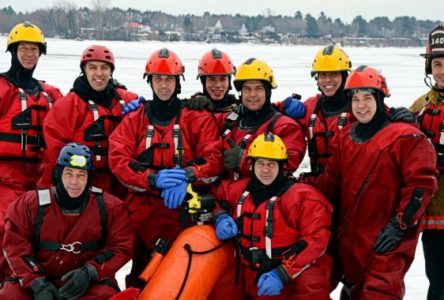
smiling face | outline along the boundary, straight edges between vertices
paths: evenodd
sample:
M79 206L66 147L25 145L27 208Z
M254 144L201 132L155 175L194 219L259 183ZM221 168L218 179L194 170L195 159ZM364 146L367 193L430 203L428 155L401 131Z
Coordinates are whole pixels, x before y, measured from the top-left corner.
M207 75L205 81L205 85L207 92L211 99L215 101L219 101L223 100L224 97L228 90L229 86L229 76L227 75Z
M279 165L277 161L276 160L264 159L260 158L255 161L254 166L254 172L258 180L264 185L269 185L274 182L274 181L278 175L279 171Z
M351 106L353 114L359 122L365 124L370 122L375 115L377 110L377 104L376 100L371 92L359 90L354 92L351 100L352 101Z
M20 63L25 69L29 69L29 70L34 68L38 62L40 55L40 51L38 43L20 42L17 48L17 57Z
M76 198L80 196L84 191L87 184L88 178L88 172L85 170L68 167L64 167L62 174L62 182L68 194L72 198Z
M438 89L444 89L444 57L437 57L432 59L431 63L432 75L436 83Z
M259 111L263 106L266 100L266 92L263 81L258 80L248 80L243 83L241 90L242 97L242 101L243 105L251 111Z
M101 92L105 90L111 77L112 73L111 66L107 63L100 61L87 61L84 68L85 73L89 84L94 91Z
M341 85L342 81L342 76L340 72L319 72L317 76L318 76L317 83L319 87L319 88L325 96L329 97L333 96L337 92Z

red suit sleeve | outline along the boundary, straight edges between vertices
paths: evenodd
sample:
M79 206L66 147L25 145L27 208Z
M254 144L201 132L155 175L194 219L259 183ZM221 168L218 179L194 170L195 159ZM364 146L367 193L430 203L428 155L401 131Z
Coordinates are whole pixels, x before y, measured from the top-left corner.
M332 206L320 192L313 188L303 184L296 184L282 196L291 197L290 199L283 198L280 202L283 213L289 226L296 228L300 231L300 236L299 241L304 240L308 245L299 253L287 260L283 260L282 266L289 278L294 279L313 264L325 253L331 234L331 226ZM290 201L293 199L298 201Z
M278 102L273 102L272 105L276 110L284 114L285 114L284 103L285 105L285 100L285 99Z
M228 204L229 204L230 208L234 208L234 205L227 196L230 195L228 191L232 182L232 180L223 180L217 185L213 185L211 189L211 193L213 196L215 200L215 208L213 209L213 213L215 216L224 212L227 210L223 208L223 204L220 203L224 202ZM230 215L234 215L231 212L227 211Z
M110 194L104 194L107 200L112 196L113 201L107 201L107 230L105 243L102 249L100 249L99 254L105 255L108 253L112 253L112 257L102 262L95 259L88 262L95 266L98 273L98 280L114 277L116 272L132 258L133 252L135 233L129 218L127 209L124 203Z
M33 249L31 242L34 223L34 219L33 214L35 214L37 202L36 199L38 194L34 191L31 191L23 194L10 204L5 220L5 233L3 241L3 247L4 253L12 270L18 277L22 279L22 286L28 288L34 280L40 277L44 277L44 274L39 273L39 268L37 264L34 271L25 260L25 258L30 258L35 260Z
M398 290L399 284L390 284L399 282L399 278L403 278L414 258L420 229L418 225L420 219L432 196L437 190L437 180L438 172L436 169L436 159L435 152L431 143L423 136L418 134L399 138L392 148L392 156L398 163L404 179L404 184L400 187L401 198L396 210L396 214L402 214L412 200L413 191L417 188L424 191L421 204L412 218L407 222L415 226L406 230L401 241L397 247L388 253L381 254L373 253L368 269L365 275L365 281L362 288L369 292L367 296L376 299L382 299L383 297L392 293L400 295L402 292Z
M0 76L0 117L5 116L10 108L16 96L17 98L18 96L18 89L4 77Z
M212 186L211 191L211 192L214 197L216 201L225 200L226 200L228 193L230 185L232 181L233 180L222 180L220 183L220 184Z
M392 154L398 161L404 182L401 188L401 199L396 210L396 214L402 214L411 201L415 189L420 189L425 192L422 198L421 205L409 222L412 224L417 223L418 219L422 216L426 208L432 197L438 190L437 180L438 174L436 158L436 153L431 143L427 140L425 136L419 135L412 135L399 138L392 149Z
M52 102L54 103L58 101L59 99L63 98L63 95L59 88L56 87L45 83L41 85L43 88L51 98Z
M229 179L223 180L217 185L213 185L211 189L211 193L214 197L215 201L215 207L213 211L214 215L216 215L226 210L233 218L236 214L235 213L236 206L240 196L245 190L250 178L245 178L238 180L231 180Z
M204 159L205 163L197 165L195 164L188 168L191 168L196 176L196 182L211 183L215 181L221 172L223 167L222 158L222 138L220 137L218 129L214 119L211 114L205 111L194 111L184 108L183 110L184 118L183 122L188 127L183 132L188 141L193 142L190 146L194 148L194 152L190 150L192 158L200 157Z
M140 107L137 111L132 112L125 117L109 137L109 152L108 156L110 168L116 177L127 187L133 190L142 192L147 190L156 191L148 183L148 175L155 171L149 168L143 172L136 172L129 167L129 163L137 157L138 153L142 152L146 148L142 144L146 136L147 120L144 107Z

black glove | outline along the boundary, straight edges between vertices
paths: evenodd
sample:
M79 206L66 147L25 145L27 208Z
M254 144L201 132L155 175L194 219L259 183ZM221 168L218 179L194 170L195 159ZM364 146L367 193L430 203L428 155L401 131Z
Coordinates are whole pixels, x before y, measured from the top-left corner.
M210 112L214 112L215 108L215 106L213 102L207 97L203 95L195 95L197 96L193 97L187 101L187 107L188 107L193 110L198 110L200 111L205 109Z
M36 300L61 300L61 295L60 297L59 292L55 286L51 283L47 281L43 278L37 278L32 284L29 288L31 291L33 295L33 299Z
M416 119L415 115L411 111L404 107L392 108L394 107L390 108L390 120L393 121L400 121L410 123L416 123Z
M97 271L94 266L87 264L79 269L71 270L61 277L61 280L66 282L59 290L60 296L70 299L73 298L77 298L85 294L91 283L97 279Z
M393 250L397 247L402 239L404 232L399 226L398 218L394 217L380 232L373 246L373 247L378 254L383 254Z
M231 149L226 150L223 152L224 158L224 168L227 170L233 170L239 167L240 163L243 153L243 149L242 149L230 138L228 138L226 142L230 145Z
M127 90L127 88L124 84L120 83L117 79L113 78L112 81L113 86L116 87L121 88L125 90Z

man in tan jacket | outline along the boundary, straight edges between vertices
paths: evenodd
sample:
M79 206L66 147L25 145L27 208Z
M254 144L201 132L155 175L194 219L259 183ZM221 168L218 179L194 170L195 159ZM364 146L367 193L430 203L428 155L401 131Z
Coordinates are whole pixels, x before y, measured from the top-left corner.
M430 90L425 94L420 97L411 105L410 110L416 114L422 131L427 135L433 144L437 153L438 160L437 167L440 172L438 180L439 189L428 206L422 225L424 231L422 237L426 270L426 274L430 282L427 300L444 299L444 271L444 258L442 254L444 251L444 24L440 24L430 32L429 39L425 54L421 54L425 59L425 82L429 86Z

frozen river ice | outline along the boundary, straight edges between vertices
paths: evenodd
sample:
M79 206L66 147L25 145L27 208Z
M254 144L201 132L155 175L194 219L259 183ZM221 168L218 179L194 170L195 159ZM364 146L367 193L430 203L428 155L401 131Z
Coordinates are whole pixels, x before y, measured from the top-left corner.
M280 100L294 92L301 94L304 99L315 94L317 90L314 80L310 77L311 63L316 53L322 46L295 46L244 44L214 44L177 42L173 43L151 42L89 41L79 41L52 39L48 39L48 55L42 57L35 73L36 78L45 80L61 89L63 93L67 93L71 87L74 80L79 75L79 61L82 51L91 44L102 44L107 46L114 52L116 59L116 70L113 76L126 85L128 89L146 97L150 97L150 89L142 77L147 59L152 52L163 47L167 47L177 53L184 63L186 81L182 83L182 97L189 96L200 89L200 81L196 79L198 60L203 53L215 47L228 53L231 57L235 65L239 65L247 59L253 57L264 60L273 68L278 85L277 90L273 91L273 100ZM424 59L418 55L426 50L422 48L390 48L344 47L355 67L363 64L371 66L381 71L386 78L392 95L387 101L388 106L409 106L417 97L426 92L427 88L423 82L424 66ZM406 277L406 299L411 300L425 299L428 283L424 273L424 264L421 245L419 242L416 258ZM0 72L6 71L10 65L10 55L0 50ZM125 273L129 270L128 264L118 274L119 281L122 286ZM6 48L6 36L0 36L0 44ZM338 299L338 291L333 294L334 299ZM307 167L306 159L300 167Z

